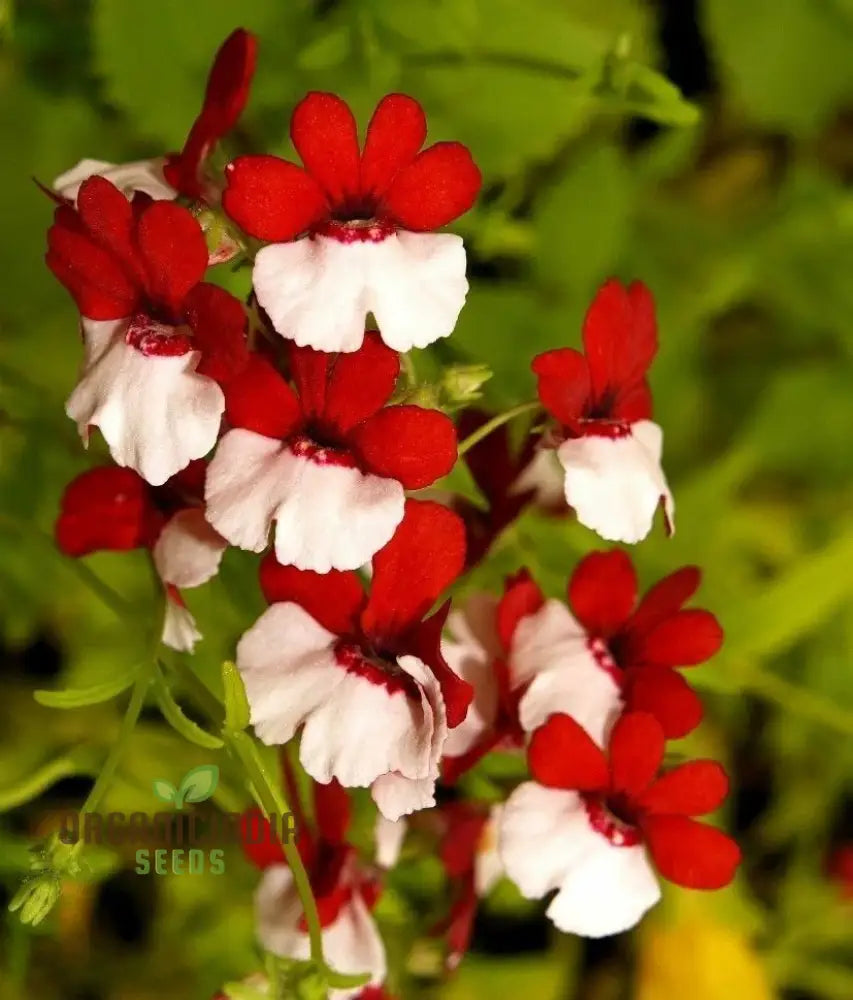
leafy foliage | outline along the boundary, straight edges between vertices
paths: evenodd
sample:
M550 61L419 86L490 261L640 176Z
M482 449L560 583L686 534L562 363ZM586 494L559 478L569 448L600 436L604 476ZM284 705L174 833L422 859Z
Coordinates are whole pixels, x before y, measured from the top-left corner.
M82 568L57 554L50 533L64 483L105 454L96 440L86 455L62 409L81 356L72 308L41 262L50 205L28 178L46 181L87 155L120 161L178 149L196 112L211 54L238 18L262 38L257 86L234 146L288 152L287 112L307 89L338 90L363 119L384 92L402 88L425 103L433 139L458 138L470 145L487 178L484 197L459 226L471 250L472 289L455 336L415 358L424 373L451 362L487 364L494 374L481 390L495 411L531 398L530 357L540 350L579 343L580 320L593 289L610 274L645 280L657 298L662 350L651 374L679 518L676 538L651 537L635 554L647 582L687 562L703 566L703 603L718 614L729 636L721 656L692 675L711 694L707 732L684 749L730 757L737 796L730 820L745 846L742 881L717 901L671 893L639 937L636 969L620 945L597 971L577 942L551 941L542 955L492 959L483 953L537 924L539 911L502 886L489 902L473 955L441 996L586 995L613 979L643 1000L769 995L786 988L820 1000L848 1000L853 993L850 912L825 874L832 847L853 837L853 572L853 464L849 439L853 351L853 202L850 194L853 7L844 0L703 0L697 18L716 81L701 81L698 112L656 66L677 63L682 38L665 38L658 9L638 0L388 0L197 2L98 0L72 4L29 2L0 5L0 128L8 140L0 165L0 268L5 279L0 311L0 623L5 646L0 734L0 875L11 896L28 866L26 844L39 838L45 809L69 803L64 779L91 781L117 735L126 692L149 657L156 602L143 556L94 555ZM120 852L62 898L46 923L57 939L12 928L5 941L0 995L52 998L58 982L103 996L170 997L205 998L257 968L250 909L255 874L231 851L225 879L161 878L147 914L151 933L129 958L115 938L92 940L90 916L108 873L133 867L132 855ZM154 809L158 798L241 809L250 799L244 781L186 705L154 685L159 709L143 715L105 801L105 809ZM597 544L591 533L568 521L529 512L510 528L461 590L499 589L504 575L526 564L549 593L560 594L579 554ZM195 668L213 691L238 636L261 607L253 557L231 551L218 578L186 598L204 633ZM403 954L434 914L442 878L430 860L404 863L378 911L392 954ZM440 975L436 943L421 936L410 963L390 984L406 996L426 995ZM227 725L245 724L244 693L225 671ZM32 667L47 645L60 651L61 672L47 680ZM442 486L480 500L461 466ZM471 778L486 799L501 777L479 769ZM368 837L373 813L360 801L355 826ZM49 878L31 906L33 916L55 892ZM239 271L220 280L242 292L247 277Z

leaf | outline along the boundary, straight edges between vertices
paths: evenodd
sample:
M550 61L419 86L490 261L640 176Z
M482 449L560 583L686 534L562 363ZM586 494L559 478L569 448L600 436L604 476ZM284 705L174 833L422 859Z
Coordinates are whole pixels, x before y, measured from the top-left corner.
M63 709L69 709L98 704L112 699L131 686L136 676L135 670L116 677L108 681L85 688L68 689L55 691L44 689L36 690L33 696L38 703L47 707Z
M185 802L200 802L209 799L213 794L217 786L219 777L219 769L217 765L210 764L198 766L192 769L185 775L179 790L179 796L181 804Z
M178 733L191 742L206 749L220 749L223 745L223 741L207 732L185 715L183 711L174 699L165 681L161 675L155 684L155 688L158 704L165 719Z
M168 781L161 779L155 779L153 782L153 790L156 797L162 801L172 804L176 803L178 795L177 789Z
M93 775L97 773L97 757L87 750L69 754L47 763L28 774L24 779L9 787L0 789L0 812L6 812L36 798L58 781L67 777L79 775Z
M233 661L225 661L222 665L222 677L224 693L225 711L225 724L227 729L234 731L243 731L250 723L250 708L242 678Z
M451 471L432 486L431 490L445 491L455 494L471 502L479 509L488 510L488 503L477 485L466 462L463 458L458 460Z

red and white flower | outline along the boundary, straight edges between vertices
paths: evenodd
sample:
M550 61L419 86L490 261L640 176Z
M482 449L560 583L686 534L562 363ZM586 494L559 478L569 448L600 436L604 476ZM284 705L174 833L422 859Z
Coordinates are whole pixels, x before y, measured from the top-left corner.
M57 545L64 554L77 558L99 551L126 551L142 548L151 552L156 570L164 586L167 600L162 642L176 649L190 652L200 635L178 589L200 586L217 573L226 544L205 519L202 502L205 464L196 460L161 487L151 487L137 474L128 468L102 467L85 471L69 484L62 497L60 513L55 526Z
M620 679L616 670L604 669L588 650L584 631L562 602L547 600L525 570L507 580L504 596L497 602L482 594L470 599L463 612L453 612L448 621L449 636L443 641L442 651L450 667L473 686L475 696L464 723L448 739L441 773L446 781L454 781L493 748L521 748L527 734L539 726L554 711L570 712L601 743L623 707Z
M406 489L423 488L451 470L457 456L454 424L442 413L410 405L386 406L399 373L399 357L371 333L356 353L334 356L291 345L290 365L295 391L265 359L254 355L245 372L226 387L227 418L232 428L223 436L210 467L207 483L208 517L217 530L233 544L258 553L267 546L270 529L275 522L275 551L279 562L322 573L331 569L350 570L366 564L391 538L403 516Z
M674 503L661 467L662 431L652 420L652 396L645 376L657 350L657 331L653 299L647 287L636 281L626 289L613 279L601 287L586 316L583 329L584 353L568 348L546 352L536 357L531 365L538 378L538 393L543 405L560 425L556 435L556 453L565 471L565 496L580 522L608 540L635 543L649 534L657 508L662 505L668 529L673 531Z
M75 203L81 184L90 177L96 175L106 178L130 198L138 191L156 200L175 200L179 195L211 205L218 204L220 195L216 187L205 174L204 165L212 149L235 125L247 101L256 61L257 42L254 36L243 29L236 29L217 51L207 83L203 106L180 153L117 165L94 159L85 159L55 179L52 188L63 198Z
M345 974L369 973L371 986L381 984L387 974L384 945L371 913L379 898L382 887L376 870L360 862L355 849L346 839L351 817L350 804L345 791L337 782L314 785L316 830L301 828L296 845L308 875L321 923L325 959L334 970ZM270 834L268 823L257 813L244 818L244 851L264 874L255 895L258 938L265 949L279 956L297 959L310 958L311 946L301 902L282 847ZM330 990L330 997L341 1000L359 995L363 987Z
M130 203L113 184L101 177L92 177L81 186L77 209L60 205L48 236L47 265L73 296L81 313L86 357L81 378L65 406L86 442L91 426L99 427L116 462L139 472L151 485L160 485L194 459L204 456L217 441L225 398L218 382L225 381L243 368L248 358L245 336L246 318L242 305L221 288L203 282L208 256L203 233L188 210L163 200L138 206Z
M583 632L584 654L617 681L626 708L653 713L668 739L681 737L692 731L702 719L701 701L676 668L696 666L711 658L722 646L723 632L715 616L707 610L683 607L699 587L702 572L696 567L685 567L659 581L638 601L638 580L630 558L624 551L592 552L577 565L568 586L569 605ZM572 678L558 666L556 670L539 676L530 690L540 705L540 721L545 720L547 708L573 715L577 697Z
M414 98L390 93L377 105L360 152L356 122L347 104L334 94L312 92L294 109L290 135L305 167L268 155L238 157L226 169L225 212L249 234L271 244L257 254L253 277L257 298L277 332L301 345L328 352L355 351L362 341L367 313L373 313L384 341L397 352L425 346L452 332L467 293L465 253L459 236L432 233L470 209L482 184L480 174L463 144L441 142L419 153L426 136L426 115Z
M692 761L659 775L665 747L664 733L655 719L646 713L623 714L612 730L607 756L572 717L554 714L533 736L527 753L534 781L521 784L503 808L498 847L508 876L527 898L540 898L557 889L546 913L561 931L599 938L629 930L661 896L657 874L686 888L717 889L730 883L740 861L740 849L728 835L693 818L718 809L728 792L728 778L718 763L705 760Z
M300 758L306 772L323 784L335 778L347 787L368 787L381 812L390 820L434 804L434 789L447 732L463 720L472 696L471 687L452 672L441 656L439 642L449 603L430 618L422 620L439 596L461 571L464 558L464 528L453 513L433 502L406 500L406 514L391 542L374 556L370 592L367 596L357 573L333 571L324 575L283 566L268 556L261 568L261 586L271 606L237 644L237 664L244 681L256 734L266 744L285 744L301 729Z

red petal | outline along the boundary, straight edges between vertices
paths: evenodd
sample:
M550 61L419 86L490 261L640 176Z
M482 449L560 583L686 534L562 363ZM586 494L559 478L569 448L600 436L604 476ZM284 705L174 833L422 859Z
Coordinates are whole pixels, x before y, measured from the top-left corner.
M452 421L441 412L410 405L384 407L353 431L353 440L368 470L377 475L397 480L407 489L422 489L451 471L457 458L457 443L455 427Z
M410 164L399 171L384 198L383 208L399 226L414 231L428 231L444 226L469 210L473 204L481 187L482 178L466 147L459 143L438 143L420 153Z
M657 350L657 337L654 304L650 291L641 283L636 281L626 289L614 278L602 285L584 319L583 333L584 347L590 371L593 395L598 402L615 390L629 389L644 378Z
M358 194L359 154L357 127L351 111L342 99L331 93L311 92L298 104L293 113L290 130L291 137L307 171L324 191L329 201L336 206L345 204L347 199Z
M139 300L139 290L113 256L81 234L59 225L53 225L48 232L48 250L45 261L55 276L71 294L81 315L94 320L119 319L130 315L136 310Z
M651 714L642 712L628 712L619 717L612 730L609 742L611 788L614 792L621 793L633 798L649 786L657 772L663 759L665 747L665 738L661 726Z
M643 636L632 652L639 662L664 666L692 666L708 660L719 650L723 641L723 632L715 616L708 611L697 609L680 610L659 623Z
M631 631L644 631L678 611L697 590L701 582L701 571L696 566L686 566L662 579L652 586L641 599L629 625Z
M420 621L439 596L459 576L464 564L464 524L452 511L434 502L408 499L405 506L405 515L392 540L373 557L373 575L370 596L362 617L362 625L367 635L382 640L393 640Z
M357 620L365 598L364 591L359 578L355 572L330 571L327 575L300 570L292 566L282 566L276 559L274 553L270 552L262 560L259 573L261 589L268 603L291 602L298 604L320 624L329 631L338 635L351 635L357 631Z
M326 391L325 404L322 411L325 419L334 425L340 433L345 433L367 418L376 413L392 394L399 374L400 364L397 353L385 345L377 333L366 333L362 346L356 352L339 354L333 363Z
M629 556L623 551L614 549L606 552L593 552L586 556L577 566L571 577L568 590L569 602L576 616L590 634L599 637L610 637L628 619L636 601L638 584L636 574Z
M67 486L61 501L60 513L55 526L56 543L65 556L80 557L99 550L124 551L152 544L163 521L154 506L149 486L131 469L114 467L88 469Z
M596 791L605 789L608 785L609 773L607 762L603 753L584 729L570 716L563 714L554 714L539 728L534 732L528 747L528 759L531 772L536 781L547 787L584 791Z
M660 776L639 798L638 805L646 814L673 814L691 816L703 815L715 810L724 802L729 790L729 781L726 772L719 763L709 760L696 760L687 762Z
M242 303L224 289L208 283L199 283L190 292L185 301L185 315L193 333L193 347L203 352L196 370L200 373L221 382L227 381L245 369L250 357L246 337L247 318Z
M589 371L586 360L583 355L572 349L566 348L543 353L534 358L531 367L538 380L538 394L543 406L560 424L569 425L582 416L591 391Z
M188 210L172 202L154 201L141 213L137 229L137 243L146 274L146 288L149 296L159 305L163 305L175 312L179 311L188 292L203 279L207 267L208 251L200 225Z
M340 844L344 842L351 818L351 806L348 794L335 778L329 784L314 783L315 814L320 837L327 843Z
M218 115L223 134L235 124L246 103L257 59L257 40L253 34L239 27L225 41L216 54L206 87L203 110L214 111Z
M627 682L625 693L627 707L633 711L643 711L654 715L660 724L667 739L681 738L694 730L701 721L703 714L702 702L696 693L678 672L670 668L644 666L627 671Z
M208 80L203 106L190 131L181 153L168 158L164 171L167 181L182 194L191 199L203 199L204 193L201 172L202 165L214 145L234 126L246 103L256 64L257 42L254 36L243 29L237 29L226 40L217 52Z
M414 99L406 95L395 93L386 96L379 102L369 124L361 160L360 175L360 187L363 194L379 198L383 195L399 171L413 161L425 140L427 131L425 114L420 104Z
M416 625L406 636L401 646L401 651L412 654L417 657L429 667L439 684L445 706L448 727L452 729L463 722L474 696L473 686L453 672L441 652L441 636L450 608L451 603L449 598L438 611L425 621Z
M247 859L259 869L264 870L273 865L287 863L282 844L276 834L272 832L270 824L260 809L253 808L243 812L241 819L241 846Z
M644 829L648 846L658 869L665 878L687 888L712 890L724 887L732 881L741 859L740 849L732 839L718 829L682 816L655 816L645 820Z
M299 401L291 388L267 360L258 354L251 354L243 371L226 383L225 390L226 418L232 426L246 429L273 438L285 439L302 423L303 416Z
M497 608L496 625L498 636L505 651L509 651L516 628L522 619L537 612L545 602L544 596L527 569L523 569L506 580L504 593Z
M650 420L653 415L653 399L650 386L647 381L644 379L618 394L613 403L610 414L612 419L630 423L642 420Z
M122 266L130 278L136 277L140 282L144 274L133 243L133 209L125 195L109 181L95 174L83 182L78 192L77 209L81 221L95 242L113 255Z
M271 155L239 156L226 167L225 174L227 185L222 197L223 207L228 216L250 235L267 242L283 242L294 238L324 217L328 210L323 192L315 180L300 167Z
M329 366L333 359L333 355L306 347L299 347L292 342L288 343L288 353L291 375L305 416L322 417L325 411L327 386L329 378Z

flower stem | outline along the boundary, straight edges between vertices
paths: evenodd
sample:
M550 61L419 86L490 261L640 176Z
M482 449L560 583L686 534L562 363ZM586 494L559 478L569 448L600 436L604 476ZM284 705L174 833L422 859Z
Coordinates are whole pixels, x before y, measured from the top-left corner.
M468 451L498 428L516 417L542 407L538 399L521 404L495 416L465 438L458 446L458 456L462 456Z
M81 818L98 810L103 798L123 756L140 715L153 674L152 667L141 671L134 684L129 702L124 715L118 735L90 792L80 810ZM69 859L77 856L82 848L84 842L82 838L76 841L68 855Z

